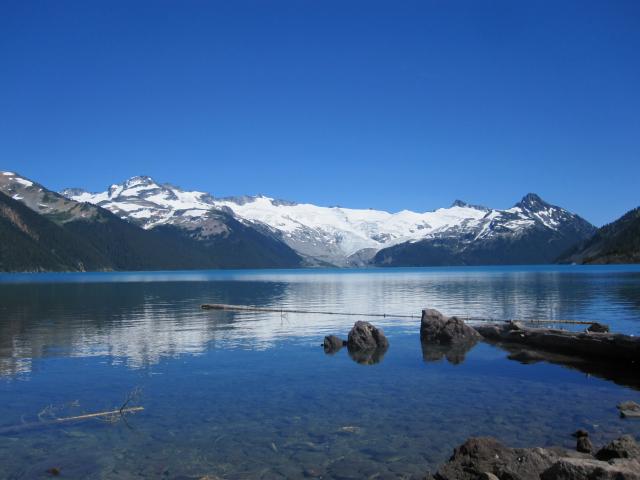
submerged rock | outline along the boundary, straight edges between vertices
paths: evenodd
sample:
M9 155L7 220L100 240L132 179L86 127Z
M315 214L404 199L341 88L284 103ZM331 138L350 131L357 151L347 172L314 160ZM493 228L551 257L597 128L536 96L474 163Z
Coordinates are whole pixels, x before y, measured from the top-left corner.
M365 321L357 321L349 333L347 344L349 351L358 351L365 350L384 349L388 348L388 341L384 334L384 332L370 323Z
M620 416L623 418L640 418L640 404L633 401L627 401L620 403L617 407L620 412Z
M477 331L471 327L467 326L464 321L456 317L446 317L440 312L434 309L424 309L422 313L420 333L421 342L433 343L443 345L451 345L457 343L462 343L473 344L481 338Z
M323 347L326 354L333 354L339 351L342 347L346 345L347 342L334 335L329 335L324 337Z

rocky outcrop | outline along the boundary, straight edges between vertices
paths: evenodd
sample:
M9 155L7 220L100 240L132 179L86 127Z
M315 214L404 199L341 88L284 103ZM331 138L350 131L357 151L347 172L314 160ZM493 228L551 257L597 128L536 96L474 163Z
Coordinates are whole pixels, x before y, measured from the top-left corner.
M465 324L464 321L456 317L446 317L436 309L424 309L422 313L420 333L420 337L422 342L432 343L442 345L452 345L458 343L474 343L481 338L477 331Z
M515 323L480 325L474 327L487 341L520 344L539 349L570 355L575 355L587 359L593 359L598 361L633 362L640 360L640 337L608 333L593 333L575 332L557 329L537 328L527 328Z
M519 480L640 480L640 457L639 446L631 436L624 436L603 448L594 457L587 453L582 453L559 448L509 448L491 437L470 438L462 445L456 448L450 460L438 470L431 480L478 480L482 479ZM575 434L579 439L588 437L585 431L579 431Z

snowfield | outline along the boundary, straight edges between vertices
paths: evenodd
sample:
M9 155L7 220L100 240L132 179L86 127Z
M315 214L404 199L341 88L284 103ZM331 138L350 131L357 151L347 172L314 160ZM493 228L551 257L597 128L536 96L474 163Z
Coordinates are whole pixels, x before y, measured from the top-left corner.
M147 228L167 224L196 226L204 221L211 210L225 210L232 213L241 222L267 229L302 255L319 262L341 265L349 263L349 257L356 254L369 258L381 249L397 244L431 238L470 238L474 241L482 241L495 235L508 233L517 234L536 225L554 230L560 227L563 221L572 219L574 215L558 207L551 206L532 194L528 195L517 205L505 211L470 205L457 201L450 207L426 212L402 211L394 213L379 210L326 207L310 204L287 202L264 196L229 198L215 198L206 192L186 191L169 184L159 184L149 177L139 176L111 186L105 192L93 193L70 188L61 193L72 200L96 204Z

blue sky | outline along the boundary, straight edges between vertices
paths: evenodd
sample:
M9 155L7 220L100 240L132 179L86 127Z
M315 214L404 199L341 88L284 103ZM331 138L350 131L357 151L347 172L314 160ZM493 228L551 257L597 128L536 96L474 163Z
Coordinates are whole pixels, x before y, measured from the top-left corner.
M640 1L347 1L74 1L39 2L3 0L0 5L0 168L17 171L55 189L76 185L95 191L134 175L144 174L185 187L208 191L217 196L262 193L293 200L364 208L429 210L450 204L456 198L493 207L509 207L530 190L600 225L640 204Z

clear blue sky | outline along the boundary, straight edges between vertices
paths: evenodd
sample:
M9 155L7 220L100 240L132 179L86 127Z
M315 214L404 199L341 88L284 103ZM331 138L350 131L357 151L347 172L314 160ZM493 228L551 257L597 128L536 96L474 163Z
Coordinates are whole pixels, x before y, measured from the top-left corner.
M97 191L138 173L218 195L263 193L290 200L397 211L405 208L422 211L448 205L456 198L495 207L508 207L530 190L601 225L640 203L640 1L560 1L348 1L54 1L2 0L0 7L0 168L17 171L55 189L74 185Z

